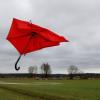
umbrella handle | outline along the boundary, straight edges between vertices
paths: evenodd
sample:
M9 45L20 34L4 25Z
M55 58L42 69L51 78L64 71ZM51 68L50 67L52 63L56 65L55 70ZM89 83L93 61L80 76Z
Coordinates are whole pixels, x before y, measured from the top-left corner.
M17 67L17 65L21 57L21 54L15 63L15 69L18 71L20 68L21 67Z

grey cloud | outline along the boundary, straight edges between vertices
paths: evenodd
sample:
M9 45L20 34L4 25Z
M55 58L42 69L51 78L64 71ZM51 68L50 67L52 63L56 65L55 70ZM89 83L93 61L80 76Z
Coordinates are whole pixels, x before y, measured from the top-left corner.
M79 68L87 72L91 72L95 71L96 72L99 68L100 70L100 60L99 62L100 56L100 45L99 47L100 41L100 15L99 11L100 7L100 1L98 0L8 0L10 1L4 0L0 0L0 38L1 36L0 43L0 72L16 72L13 67L14 67L14 63L18 57L18 53L14 47L7 41L5 39L9 31L12 19L14 17L24 20L32 20L32 22L40 25L49 29L51 29L59 34L64 36L68 38L70 41L69 43L62 43L60 46L56 47L48 48L28 54L24 57L23 55L19 63L22 67L22 69L18 72L27 72L27 67L31 65L36 65L40 66L43 62L47 62L51 64L53 69L54 74L55 73L66 73L67 71L67 67L71 65L75 65L79 66Z

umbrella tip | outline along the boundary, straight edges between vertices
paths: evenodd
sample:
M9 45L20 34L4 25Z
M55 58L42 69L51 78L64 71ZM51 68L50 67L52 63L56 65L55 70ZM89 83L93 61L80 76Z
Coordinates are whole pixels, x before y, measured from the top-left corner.
M30 23L32 23L32 20L29 20Z

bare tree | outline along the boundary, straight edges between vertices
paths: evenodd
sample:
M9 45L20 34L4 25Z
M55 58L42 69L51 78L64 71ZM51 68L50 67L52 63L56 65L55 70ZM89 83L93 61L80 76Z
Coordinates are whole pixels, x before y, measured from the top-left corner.
M68 72L70 79L73 79L74 78L74 74L76 74L80 73L80 71L77 66L71 65L70 67L69 65Z
M37 66L32 66L34 67L33 74L37 74Z
M51 75L51 68L49 64L47 63L43 63L41 66L41 70L43 75L44 75L45 78L47 78L50 73Z
M37 66L30 66L28 69L28 71L30 75L30 77L31 77L36 74L37 74Z

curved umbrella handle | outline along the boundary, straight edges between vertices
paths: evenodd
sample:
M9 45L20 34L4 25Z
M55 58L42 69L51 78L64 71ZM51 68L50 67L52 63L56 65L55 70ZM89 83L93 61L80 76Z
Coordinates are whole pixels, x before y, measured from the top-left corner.
M21 55L20 55L15 64L15 68L17 71L21 68L19 67L17 67L17 65L21 57Z

